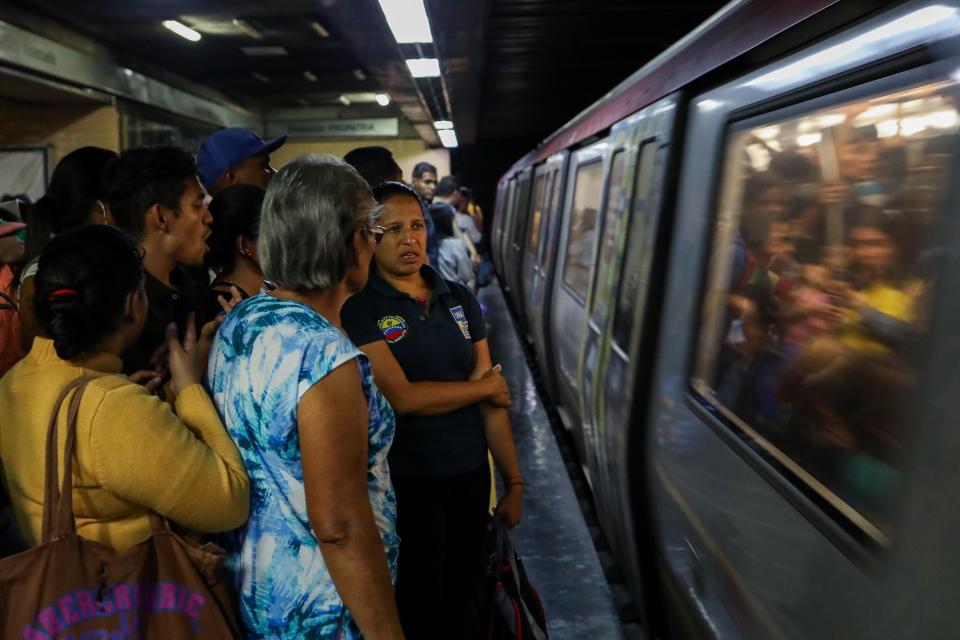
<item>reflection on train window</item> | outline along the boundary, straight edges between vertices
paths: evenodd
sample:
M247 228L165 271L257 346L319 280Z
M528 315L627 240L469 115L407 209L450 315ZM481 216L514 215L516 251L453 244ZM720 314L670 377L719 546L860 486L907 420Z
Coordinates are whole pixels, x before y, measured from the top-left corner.
M620 226L620 221L626 208L626 191L623 184L626 154L623 150L618 150L613 156L604 215L601 244L599 249L597 275L592 305L591 319L602 327L606 319L606 306L610 298L606 290L615 250L616 239Z
M892 510L902 485L902 454L909 428L908 411L918 392L918 355L927 341L926 318L944 248L938 240L938 223L944 212L948 170L958 128L957 95L954 84L946 81L830 108L736 132L728 146L695 368L695 387L740 429L799 480L879 542L886 542L891 531Z
M544 201L546 184L546 173L544 172L536 176L534 184L534 195L533 199L529 238L526 250L526 253L535 254L538 247L538 240L540 232L540 227L543 216Z
M642 146L638 155L637 177L634 189L634 203L633 210L628 226L627 242L621 267L619 282L620 291L616 298L616 308L613 324L613 338L616 344L626 351L630 348L630 334L640 295L646 297L640 290L642 279L646 279L646 271L641 268L645 262L648 266L652 252L647 249L649 242L647 228L650 218L657 213L649 210L657 147L657 142L653 139Z
M593 250L596 234L597 214L602 186L602 177L603 163L599 160L579 166L576 173L573 206L570 216L569 228L563 270L563 280L579 298L586 299Z
M560 171L554 170L550 175L549 187L547 187L548 197L544 212L545 212L544 233L541 234L542 241L541 241L538 253L538 262L541 266L547 263L547 250L551 246L549 237L554 218L556 214L556 209L560 196L561 182ZM552 252L548 255L552 256Z

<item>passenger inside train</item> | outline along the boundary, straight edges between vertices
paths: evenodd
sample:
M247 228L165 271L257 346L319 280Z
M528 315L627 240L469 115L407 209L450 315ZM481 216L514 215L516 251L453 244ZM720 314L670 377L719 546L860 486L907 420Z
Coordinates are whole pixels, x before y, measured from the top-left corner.
M697 371L727 409L779 449L832 492L882 528L889 528L888 513L901 488L898 469L909 437L909 401L918 383L914 363L925 339L932 257L938 250L936 228L940 217L948 163L942 131L955 128L956 109L936 84L742 130L730 148L722 208L715 228L713 261L719 269L711 275L702 336L711 343L701 350ZM714 296L721 293L727 297L722 308Z

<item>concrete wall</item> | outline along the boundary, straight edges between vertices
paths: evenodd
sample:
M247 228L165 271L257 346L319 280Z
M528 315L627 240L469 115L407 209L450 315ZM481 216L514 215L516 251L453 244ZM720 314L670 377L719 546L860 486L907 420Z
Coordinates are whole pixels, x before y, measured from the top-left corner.
M385 139L367 138L360 138L352 140L290 140L271 156L272 165L278 169L290 160L307 153L326 153L341 157L352 149L362 146L382 146L390 149L404 173L404 179L409 182L412 176L413 167L422 160L437 166L440 177L450 174L450 159L448 149L430 149L422 139L392 138Z
M0 106L0 146L49 146L51 151L50 161L54 167L64 155L82 146L95 146L120 151L120 120L117 108L112 105L44 105L27 107L15 106Z

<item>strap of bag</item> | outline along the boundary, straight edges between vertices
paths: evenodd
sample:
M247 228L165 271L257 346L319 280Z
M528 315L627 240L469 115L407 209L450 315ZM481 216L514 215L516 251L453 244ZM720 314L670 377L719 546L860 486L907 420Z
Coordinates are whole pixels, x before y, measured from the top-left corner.
M94 378L90 376L85 376L76 379L67 384L58 396L53 408L47 430L45 470L45 484L41 539L41 544L50 541L54 534L54 514L58 512L61 493L59 489L58 467L57 422L63 403L71 391L78 390L74 397L77 401L77 407L83 389ZM69 494L72 509L72 477L65 473L64 482L70 479L71 485ZM67 451L72 452L72 447L69 442ZM66 460L72 457L68 454ZM76 419L74 415L74 424Z
M497 525L498 554L502 554L508 558L515 586L516 585L519 602L523 610L524 617L530 624L530 628L532 632L534 640L547 640L547 636L544 629L541 629L538 622L529 609L523 597L523 589L520 580L520 573L516 558L516 553L511 541L509 535L506 525L499 521Z

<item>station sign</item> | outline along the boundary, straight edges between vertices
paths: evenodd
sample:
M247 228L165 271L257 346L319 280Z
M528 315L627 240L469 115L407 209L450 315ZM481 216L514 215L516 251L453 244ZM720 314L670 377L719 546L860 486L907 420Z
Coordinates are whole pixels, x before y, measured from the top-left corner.
M374 118L368 119L293 120L281 122L266 122L265 137L271 138L286 134L291 138L344 138L367 137L396 137L399 133L399 122L397 118Z

